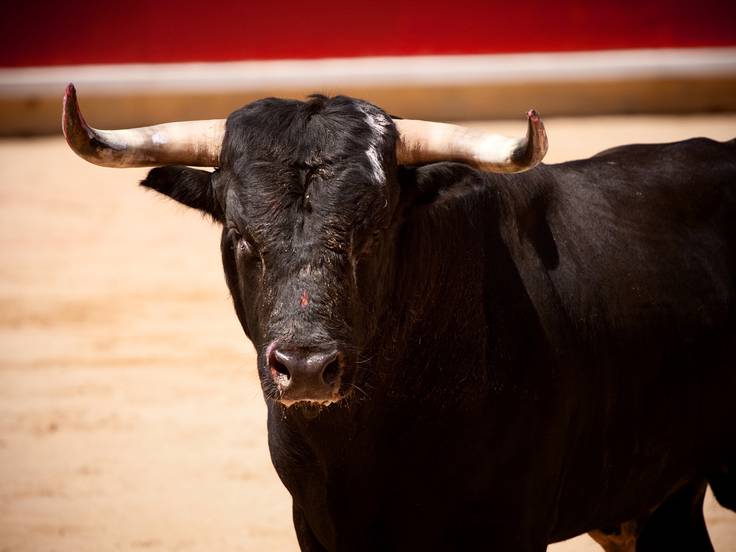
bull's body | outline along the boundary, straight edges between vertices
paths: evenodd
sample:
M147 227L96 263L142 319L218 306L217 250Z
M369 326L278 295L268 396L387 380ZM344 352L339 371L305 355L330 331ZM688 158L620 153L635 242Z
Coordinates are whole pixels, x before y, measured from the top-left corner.
M648 523L658 550L673 541L687 549L701 549L703 536L696 521L690 528L690 505L702 499L702 482L730 461L731 481L722 481L721 497L734 492L736 421L736 143L721 144L701 139L669 145L627 146L585 160L548 166L514 176L484 175L461 165L440 164L404 172L402 186L417 182L431 202L410 211L397 234L398 245L390 306L382 316L379 338L366 353L371 373L364 387L369 398L311 413L269 402L269 440L274 464L294 499L295 523L304 550L543 550L546 543L644 518L674 494L672 511Z
M538 115L530 111L527 139L515 142L420 122L398 125L378 108L358 99L314 97L305 102L265 99L235 111L226 122L208 122L206 137L197 141L202 124L106 133L84 124L70 86L64 116L66 137L77 153L94 162L122 166L155 162L220 163L214 173L178 166L153 169L142 184L208 214L224 226L221 245L225 275L239 320L258 351L258 368L269 411L269 443L274 465L293 497L295 526L302 549L314 551L463 550L542 551L548 543L589 531L610 550L711 549L701 511L706 481L723 505L736 510L736 145L697 139L674 144L625 146L593 157L513 175L487 174L458 163L409 166L439 159L465 159L493 170L518 170L534 166L547 145ZM189 136L162 152L158 132Z

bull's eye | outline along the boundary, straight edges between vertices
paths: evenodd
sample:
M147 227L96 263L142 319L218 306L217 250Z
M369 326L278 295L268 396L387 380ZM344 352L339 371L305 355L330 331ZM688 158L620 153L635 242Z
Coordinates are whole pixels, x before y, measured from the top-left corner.
M243 254L250 255L253 253L253 248L247 240L241 236L238 241L237 246L239 252Z
M358 254L358 258L366 257L373 249L377 244L380 239L381 234L380 230L376 230L369 236L365 240Z
M254 253L254 248L250 240L245 236L240 233L240 231L235 228L230 228L229 230L231 247L239 254L249 256Z

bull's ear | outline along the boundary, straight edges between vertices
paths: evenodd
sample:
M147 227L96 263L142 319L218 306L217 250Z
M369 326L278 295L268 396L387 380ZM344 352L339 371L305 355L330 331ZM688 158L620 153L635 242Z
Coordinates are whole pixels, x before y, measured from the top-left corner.
M445 162L417 167L400 167L398 175L401 188L401 203L406 208L411 208L431 205L442 202L465 193L473 187L487 187L480 172L465 164Z
M212 183L212 177L213 173L184 166L166 166L152 169L140 184L145 187L155 190L185 205L199 210L209 215L217 221L222 222L224 218L221 207L216 197Z

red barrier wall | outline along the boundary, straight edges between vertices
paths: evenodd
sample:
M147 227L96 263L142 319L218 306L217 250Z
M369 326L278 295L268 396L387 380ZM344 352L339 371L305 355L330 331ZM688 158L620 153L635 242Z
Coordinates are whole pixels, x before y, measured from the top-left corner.
M132 1L92 0L39 2L27 1L7 4L0 20L0 66L19 66L103 63L208 61L296 58L585 50L631 48L717 46L736 45L736 0L604 1L563 0L543 3L477 0L454 2L427 0L423 2L325 0L314 2L166 0Z

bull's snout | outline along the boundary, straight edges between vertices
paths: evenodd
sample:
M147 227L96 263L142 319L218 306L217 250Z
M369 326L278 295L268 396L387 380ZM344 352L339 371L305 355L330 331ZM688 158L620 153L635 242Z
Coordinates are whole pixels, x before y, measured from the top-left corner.
M271 376L280 392L280 400L285 403L303 401L326 402L339 400L339 391L343 369L343 356L337 348L318 349L293 348L274 346L269 349L267 361Z

